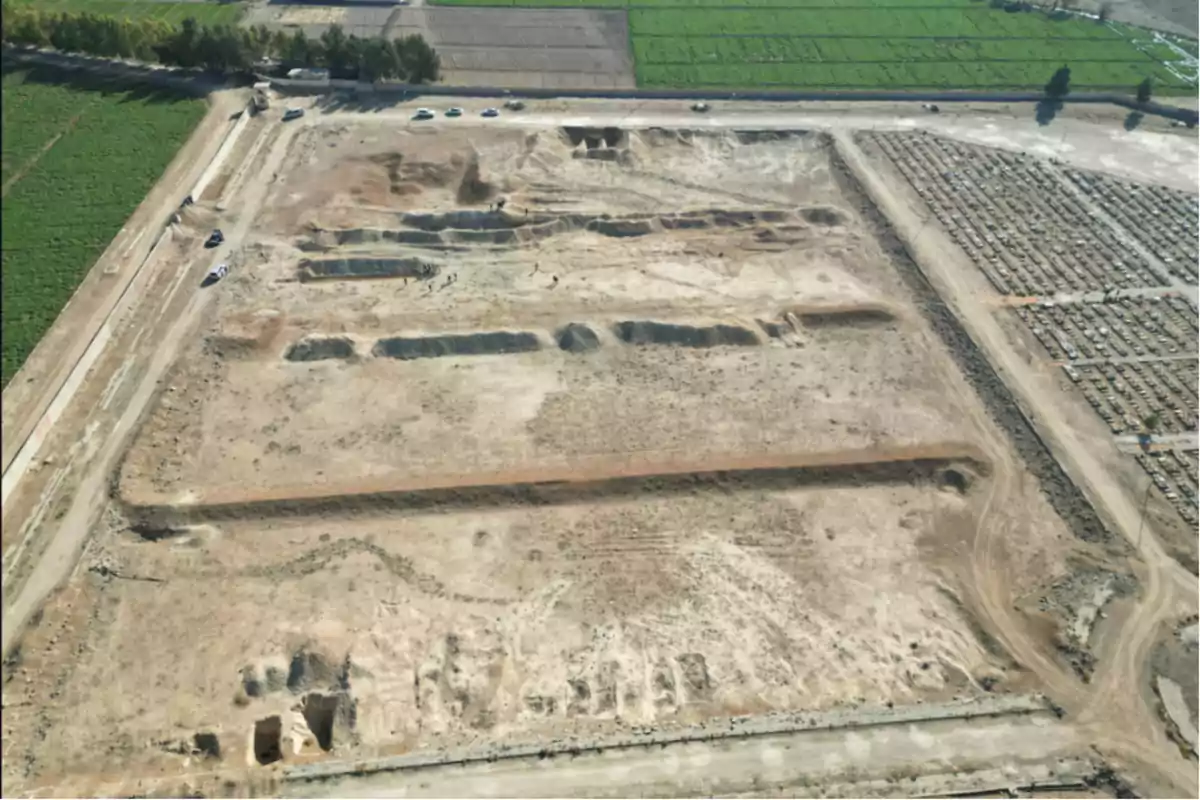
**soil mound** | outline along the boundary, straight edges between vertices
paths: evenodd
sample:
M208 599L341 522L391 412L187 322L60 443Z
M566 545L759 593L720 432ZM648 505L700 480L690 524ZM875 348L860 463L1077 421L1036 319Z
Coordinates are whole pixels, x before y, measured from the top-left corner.
M312 259L301 262L299 273L299 277L302 282L327 279L407 278L428 279L437 275L439 271L438 265L415 258L342 258L340 259Z
M776 339L780 338L790 329L787 324L773 321L757 320L758 324L770 338Z
M337 359L349 359L355 356L355 345L350 339L343 337L331 337L309 336L291 345L284 357L289 361L298 362Z
M701 348L705 348L728 345L739 346L755 346L761 343L757 335L751 330L738 326L720 324L702 327L661 323L650 321L625 321L615 324L614 331L620 340L630 344L641 345L654 344Z
M562 350L574 353L581 353L595 350L600 347L600 342L596 333L586 325L578 323L571 323L559 330L556 335L559 346Z
M534 351L540 349L541 343L535 334L528 332L500 332L422 337L392 337L378 340L372 351L374 355L405 360L454 356L504 354Z

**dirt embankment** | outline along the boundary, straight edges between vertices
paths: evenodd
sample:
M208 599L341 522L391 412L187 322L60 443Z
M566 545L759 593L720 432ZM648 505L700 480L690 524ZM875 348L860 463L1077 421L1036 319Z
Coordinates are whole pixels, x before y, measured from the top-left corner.
M586 503L615 498L689 494L702 489L726 491L785 490L806 486L863 486L879 484L930 484L957 494L966 494L991 473L989 463L972 445L946 444L926 446L785 456L712 458L703 465L677 464L612 465L566 471L531 470L465 480L460 476L431 476L417 484L399 485L392 481L375 486L359 483L352 486L290 487L243 497L206 497L202 503L175 504L125 497L126 511L145 536L182 525L219 520L316 515L346 515L383 510L450 509Z

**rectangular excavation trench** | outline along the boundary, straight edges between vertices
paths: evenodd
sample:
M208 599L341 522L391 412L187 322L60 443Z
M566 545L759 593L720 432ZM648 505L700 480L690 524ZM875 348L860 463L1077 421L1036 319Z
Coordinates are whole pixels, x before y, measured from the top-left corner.
M342 488L328 487L316 493L306 486L289 487L247 495L213 497L189 504L154 503L125 498L125 507L134 528L147 538L168 538L174 527L207 521L384 511L560 505L642 496L685 494L702 488L726 491L782 490L814 485L861 486L880 484L932 484L957 493L970 492L977 478L989 475L988 461L979 450L967 445L935 445L888 449L780 456L711 458L703 464L647 464L632 468L627 464L562 471L516 471L494 477L508 479L502 483L479 475L474 482L462 476L432 476L416 484L370 486L362 482Z

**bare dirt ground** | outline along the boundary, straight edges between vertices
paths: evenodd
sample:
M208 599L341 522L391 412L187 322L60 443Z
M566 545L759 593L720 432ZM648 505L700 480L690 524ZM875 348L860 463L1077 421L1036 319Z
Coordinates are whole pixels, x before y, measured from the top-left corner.
M929 250L900 248L913 220L893 179L842 133L802 132L814 119L795 114L791 130L736 134L709 117L706 131L594 125L535 106L523 123L406 125L397 114L313 113L297 126L263 121L182 226L178 248L69 415L91 434L59 490L26 495L30 555L6 575L6 625L33 616L27 632L6 642L3 786L6 794L159 792L294 793L279 783L307 763L501 750L513 742L610 741L643 729L724 728L731 716L902 709L1045 692L1052 704L979 722L958 711L900 732L878 722L862 733L757 733L740 743L680 744L653 756L609 749L576 763L569 755L389 775L382 783L338 783L338 794L547 794L553 786L649 793L948 793L1057 785L1088 793L1124 786L1103 763L1158 796L1195 793L1194 769L1167 735L1144 664L1161 624L1196 611L1152 530L1133 547L1124 492L1062 435L1053 395L1034 397L1043 432L1020 413L1034 390L1011 365L1004 336L957 322L980 314L961 284L924 278ZM227 229L230 278L201 292L188 282L204 272L196 237L218 219ZM71 578L43 607L33 600L69 568L84 537L87 550ZM1148 135L1164 160L1196 158ZM1108 136L1079 121L1081 142ZM870 111L844 129L875 126Z
M629 43L627 15L623 10L433 7L420 3L403 5L366 7L288 6L259 5L252 8L243 23L290 31L300 29L314 39L334 23L361 37L389 36L397 38L418 33L437 49L441 62L442 82L451 85L575 89L635 89L634 65Z

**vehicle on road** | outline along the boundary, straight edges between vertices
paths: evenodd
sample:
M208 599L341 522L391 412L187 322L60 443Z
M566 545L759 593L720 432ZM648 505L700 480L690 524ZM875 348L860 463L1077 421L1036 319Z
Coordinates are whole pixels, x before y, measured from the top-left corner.
M445 117L460 117L463 113L463 109L456 107L452 107L445 112Z
M429 108L418 108L413 116L413 120L428 120L434 118L434 114Z
M221 263L209 270L202 283L202 287L206 287L216 283L228 275L229 268L227 263Z
M691 108L694 112L701 113L705 113L709 111L710 107L708 103L700 101L692 104Z
M525 108L524 102L518 99L509 99L504 104L504 108L513 111L519 111Z
M282 120L285 122L303 117L305 112L303 108L292 107L285 110Z
M225 237L220 229L214 229L213 231L205 242L204 247L207 249L215 248L224 242Z
M499 116L499 111L495 108L489 107L482 112L482 116L486 118L491 118Z

